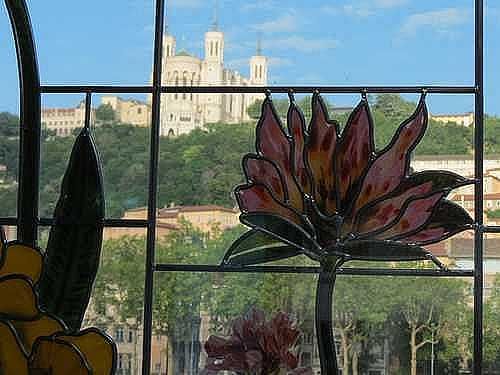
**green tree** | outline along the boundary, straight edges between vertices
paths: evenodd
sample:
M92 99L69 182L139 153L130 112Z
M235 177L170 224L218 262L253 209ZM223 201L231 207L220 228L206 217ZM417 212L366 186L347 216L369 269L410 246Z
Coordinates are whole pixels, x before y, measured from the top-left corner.
M464 308L468 300L467 285L464 281L458 280L424 278L391 278L391 298L395 314L406 329L408 336L408 344L410 352L410 375L416 375L418 353L431 343L436 344L445 337L446 327L453 322L456 316L456 312L459 307Z
M484 311L484 350L484 358L488 365L488 370L496 372L500 370L500 293L500 274L497 274L493 282L490 296L486 299Z
M116 120L116 114L114 110L110 104L102 104L96 109L95 114L96 121L101 122L111 122Z

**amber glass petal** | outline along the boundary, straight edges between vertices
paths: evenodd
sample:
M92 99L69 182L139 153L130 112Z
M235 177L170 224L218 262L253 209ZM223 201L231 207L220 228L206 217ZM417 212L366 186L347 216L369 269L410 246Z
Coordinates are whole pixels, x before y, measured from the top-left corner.
M293 210L278 202L264 185L254 184L250 185L245 185L235 188L235 195L241 211L245 213L264 212L274 214L285 218L293 222L298 225L303 225L303 221L299 215Z
M31 281L25 277L19 276L7 276L0 279L0 317L12 320L31 320L37 317L39 313L36 302L36 298Z
M292 137L292 161L293 172L300 187L303 193L310 194L311 190L311 185L309 176L305 164L304 155L306 139L306 128L304 116L298 106L292 102L289 109L287 119L288 128L289 132Z
M57 319L44 314L39 316L38 318L32 321L10 321L20 337L23 345L27 353L31 353L32 348L37 338L43 336L50 336L57 332L64 331L66 328L62 322Z
M419 231L404 236L396 237L400 242L413 243L420 245L425 245L438 242L464 230L470 229L473 222L472 218L469 215L463 208L456 204L446 200L442 200L435 209L431 217L428 221Z
M288 199L291 205L300 211L303 211L303 197L293 175L291 163L291 144L289 139L283 129L270 99L266 99L263 104L261 117L257 126L256 135L256 147L259 154L274 162L277 166L284 181L288 195Z
M338 184L337 189L344 208L347 204L346 199L351 198L353 190L359 185L360 179L364 174L374 151L373 126L368 104L366 100L362 100L350 115L336 151L336 169L338 178L337 182Z
M13 327L8 322L0 320L0 374L4 375L28 375L28 363L27 358L18 340Z
M441 171L424 171L412 175L408 178L404 180L396 190L388 196L372 202L364 207L359 211L355 220L354 232L361 234L376 231L397 219L405 203L410 199L434 192L441 191L446 189L450 190L458 187L473 183L473 181L464 178L454 173Z
M116 349L114 344L111 339L96 329L91 328L83 331L76 335L57 335L58 339L71 343L77 347L84 356L91 369L93 375L113 375L116 367Z
M73 344L53 337L41 337L36 340L29 361L29 365L30 371L35 374L68 375L94 375L82 352Z
M335 180L334 155L337 143L338 132L336 123L329 121L325 104L319 95L314 95L312 101L312 116L309 128L309 140L307 145L305 154L306 164L309 168L312 181L312 186L313 196L319 209L326 215L331 215L335 213L337 209L337 198L335 189L336 185Z
M446 192L438 192L419 198L414 198L406 203L403 211L395 222L391 223L389 228L380 233L374 237L378 239L393 239L397 236L400 236L420 229L429 219L438 203L446 194Z
M390 144L381 152L370 166L361 186L360 192L354 207L355 212L366 204L393 191L402 181L409 171L410 155L422 137L427 126L427 110L423 96L414 114L400 126Z
M276 165L271 161L265 158L255 155L247 154L243 160L243 166L248 182L250 183L263 184L272 193L274 197L281 202L285 202L287 197L282 178Z
M42 267L42 262L43 258L41 252L37 249L27 246L14 242L7 245L8 246L2 250L2 258L0 262L0 277L15 274L21 274L26 276L35 283L37 282L40 276Z

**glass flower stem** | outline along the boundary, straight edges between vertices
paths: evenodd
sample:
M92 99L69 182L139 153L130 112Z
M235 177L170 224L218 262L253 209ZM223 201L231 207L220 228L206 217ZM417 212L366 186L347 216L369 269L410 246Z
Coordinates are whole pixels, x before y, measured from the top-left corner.
M335 341L333 327L333 295L336 278L336 272L341 263L340 261L328 259L322 263L317 285L316 298L316 330L319 354L321 366L321 374L326 375L338 375L338 365L336 355Z

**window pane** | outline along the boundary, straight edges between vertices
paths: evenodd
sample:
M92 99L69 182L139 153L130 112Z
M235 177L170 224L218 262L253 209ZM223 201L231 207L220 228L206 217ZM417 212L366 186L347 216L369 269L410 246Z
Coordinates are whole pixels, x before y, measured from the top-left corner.
M116 218L126 217L124 218L147 219L147 200L149 171L151 110L149 97L145 96L124 94L118 95L108 94L110 95L94 95L95 118L93 122L94 132L97 147L101 158L104 181L106 204L106 216ZM138 213L144 211L144 216Z
M114 0L103 3L97 0L75 3L58 0L42 4L36 1L28 1L37 45L42 83L47 84L144 84L149 82L152 69L154 9L152 0L144 1L124 1Z
M313 340L314 326L313 315L315 277L311 275L245 274L162 273L157 275L155 284L154 327L153 343L163 340L164 344L161 351L153 352L152 372L157 364L169 365L168 371L176 374L196 372L204 367L207 358L203 346L210 335L226 336L230 334L233 320L245 314L253 307L264 311L270 320L278 311L284 311L296 320L302 333L299 346L300 358L306 366L317 366L312 362L317 360L316 347ZM163 366L160 373L168 373ZM295 289L290 285L297 285Z
M166 3L169 10L169 32L177 42L177 54L179 61L186 53L208 61L223 60L225 67L242 72L242 76L256 84L288 85L293 84L308 85L337 84L341 85L376 84L471 84L473 80L473 8L471 0L463 0L459 2L407 1L385 1L335 2L320 0L312 2L282 1L232 1L230 6L220 6L216 11L212 2L172 0ZM260 68L251 68L249 62L252 56L264 56L268 58L263 70L268 73L261 82Z
M90 304L85 317L84 325L98 327L102 329L115 340L118 348L118 370L117 374L132 375L140 374L142 366L142 347L144 278L145 272L144 268L145 260L145 230L141 232L137 231L137 235L114 239L110 237L104 241L99 272L95 283ZM117 231L123 228L106 228L105 233Z
M0 198L4 203L0 209L0 216L16 216L17 212L17 189L19 141L19 85L15 47L9 19L5 7L0 7L0 34L2 58L0 62L0 82L2 82L2 90L0 96ZM10 232L9 239L15 239L15 228L5 228L6 232Z
M39 213L41 217L52 217L60 192L62 180L70 158L72 148L79 131L84 127L85 111L85 105L84 96L79 94L51 94L42 96L42 125L41 156Z
M348 363L351 370L357 364L359 370L380 371L384 373L410 373L411 361L410 347L431 340L434 332L434 359L435 373L445 373L460 366L464 370L470 369L472 338L472 315L471 284L464 280L440 278L376 277L359 277L339 276L335 293L334 310L339 364L342 368L345 345L352 345ZM164 340L163 353L169 353L167 358L153 354L153 370L156 364L174 366L169 370L175 373L203 368L206 360L203 346L210 335L227 336L231 334L233 320L246 314L251 307L262 309L270 320L278 311L284 311L296 320L302 333L297 346L301 365L310 367L319 372L319 363L314 325L314 310L316 277L308 275L252 274L219 274L165 273L156 276L154 333L153 342ZM416 365L420 371L429 371L432 363L432 343L421 344L417 352ZM410 340L412 329L419 330L414 341ZM356 353L353 364L352 353Z
M499 370L499 364L498 351L496 347L499 339L497 326L500 321L500 310L498 302L500 293L500 263L498 259L500 250L500 235L494 234L489 234L485 236L484 245L484 317L483 344L484 370L490 372L494 372Z

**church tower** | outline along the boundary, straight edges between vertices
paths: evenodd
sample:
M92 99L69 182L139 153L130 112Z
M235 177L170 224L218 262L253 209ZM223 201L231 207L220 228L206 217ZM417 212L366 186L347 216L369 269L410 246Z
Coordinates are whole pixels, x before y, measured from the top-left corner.
M224 34L219 30L217 10L217 1L214 7L214 18L211 29L205 33L205 53L202 68L201 79L204 84L208 86L218 86L223 85L224 77ZM223 117L223 113L222 109L223 103L223 94L209 95L201 96L200 100L203 104L203 111L206 122L211 123L220 122Z
M176 42L175 37L169 33L168 27L168 23L166 23L165 26L163 44L163 53L164 59L167 58L175 56Z
M267 59L264 55L263 57L262 53L261 41L259 37L257 44L256 54L250 58L250 80L252 85L259 86L266 86L267 84L268 64Z
M169 34L165 34L163 43L164 57L168 58L175 56L176 42L175 37Z
M213 23L211 29L205 33L205 60L212 64L223 65L224 59L224 37L223 33L219 30L218 19L218 15L217 2L214 8L214 18Z

